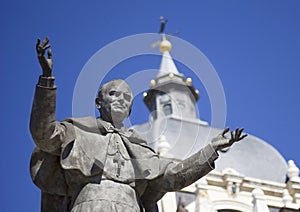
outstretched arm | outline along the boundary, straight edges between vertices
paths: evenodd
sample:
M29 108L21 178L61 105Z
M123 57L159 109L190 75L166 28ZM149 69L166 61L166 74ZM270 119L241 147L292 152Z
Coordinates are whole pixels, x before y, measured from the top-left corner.
M210 172L210 171L214 169L214 162L218 157L218 155L214 149L211 144L210 144L205 147L193 155L186 159L180 162L175 162L170 160L160 159L161 169L161 175L153 180L148 181L148 186L142 197L142 201L144 205L150 205L155 202L159 200L166 192L177 191L193 183Z
M236 131L231 133L231 137L230 139L225 136L226 133L229 132L229 127L222 132L222 133L212 140L211 144L209 144L205 147L193 155L186 159L178 163L169 163L164 170L164 174L157 178L153 180L148 182L148 189L146 194L145 192L146 199L142 198L144 203L148 204L152 203L148 201L156 201L160 199L165 192L176 191L181 189L191 184L207 174L214 169L214 162L218 157L217 151L230 146L234 143L241 140L248 135L242 135L243 129L236 129ZM152 200L150 196L154 198ZM147 198L151 199L147 201Z
M224 135L230 130L227 127L222 133L212 140L211 144L207 145L207 146L200 150L195 154L186 159L174 166L169 166L166 171L164 175L164 180L166 187L171 190L178 190L183 188L191 184L207 174L214 169L214 162L218 157L217 151L218 151L231 146L232 144L241 140L247 136L247 134L242 135L243 128L239 129L238 127L235 131L231 131L231 138L228 138Z

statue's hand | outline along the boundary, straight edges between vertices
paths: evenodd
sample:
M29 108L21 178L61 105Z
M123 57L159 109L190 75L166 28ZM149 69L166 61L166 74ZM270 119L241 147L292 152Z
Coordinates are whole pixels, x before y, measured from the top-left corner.
M47 77L52 76L52 69L53 65L52 58L52 52L50 48L49 40L46 36L46 39L41 42L40 39L37 39L36 48L37 53L39 62L42 68L43 72L43 76ZM45 53L48 48L47 54L47 58L46 59Z
M212 145L215 150L218 151L231 146L232 144L241 140L247 136L247 134L242 135L242 133L244 129L242 128L237 128L234 133L234 131L231 131L231 137L230 139L225 136L226 133L229 132L229 128L226 128L223 132L216 137L212 139Z

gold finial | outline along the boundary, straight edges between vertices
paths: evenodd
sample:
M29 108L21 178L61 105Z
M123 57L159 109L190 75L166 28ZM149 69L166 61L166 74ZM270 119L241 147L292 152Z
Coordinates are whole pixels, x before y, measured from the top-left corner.
M168 78L172 78L170 79L174 78L174 74L172 73L171 72L168 76L170 77Z
M165 52L168 51L169 52L171 50L172 46L171 42L165 39L163 39L160 43L160 50L161 52Z
M151 86L155 86L156 85L156 81L155 80L151 80L150 83Z
M187 78L186 81L187 84L190 85L192 84L192 79L191 78Z

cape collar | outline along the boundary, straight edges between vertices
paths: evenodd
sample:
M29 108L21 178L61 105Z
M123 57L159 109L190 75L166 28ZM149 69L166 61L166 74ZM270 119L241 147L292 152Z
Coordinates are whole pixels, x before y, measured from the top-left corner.
M120 129L115 128L112 124L99 118L88 116L89 117L75 118L71 118L64 120L66 121L73 124L75 126L88 132L104 134L103 135L110 133L117 133L124 137L128 138L132 143L145 144L146 144L146 141L139 136L133 129L127 129L124 127Z
M110 123L105 121L100 118L98 118L96 119L98 127L99 128L101 133L106 133L104 134L111 133L117 133L121 135L126 137L130 137L132 134L132 130L129 130L124 127L123 127L120 129L116 128Z

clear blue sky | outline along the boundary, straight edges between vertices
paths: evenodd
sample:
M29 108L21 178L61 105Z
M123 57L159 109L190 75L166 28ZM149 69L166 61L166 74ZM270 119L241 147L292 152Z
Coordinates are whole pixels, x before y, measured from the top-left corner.
M34 146L28 130L29 118L35 85L41 72L36 58L35 49L36 38L50 36L54 61L54 73L58 90L57 118L61 120L72 115L72 98L75 82L82 68L92 55L105 45L122 37L142 33L157 33L159 26L159 17L163 14L168 20L167 32L171 33L180 30L178 37L188 41L197 47L207 56L214 66L223 84L227 102L227 125L232 127L243 126L247 132L265 140L276 148L287 160L292 159L300 166L299 146L300 94L300 62L299 58L300 46L300 0L238 0L186 1L179 3L173 0L155 1L100 1L96 0L86 1L20 1L1 1L0 12L0 21L1 31L0 38L1 90L3 94L1 106L1 119L2 149L0 159L1 198L0 211L40 211L40 192L32 183L29 174L29 159ZM142 63L138 59L133 62L125 64L118 69L126 69L125 73L114 74L110 77L130 75L137 70L159 67L158 58L141 58ZM135 102L131 121L135 124L146 122L148 118L147 111L138 95ZM202 96L199 102L199 109L203 120L210 121L210 104L205 90L196 82Z

